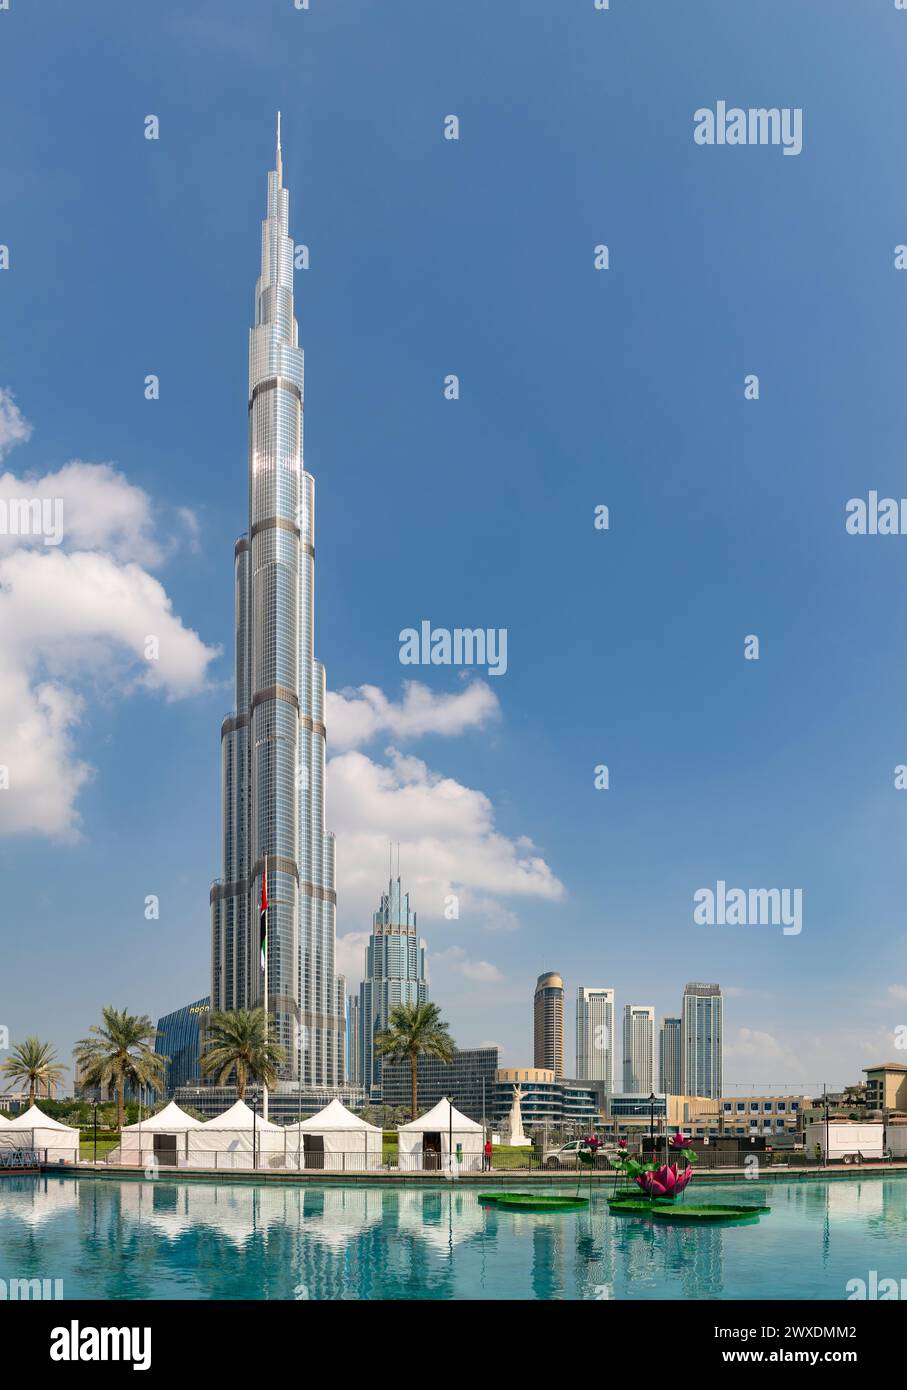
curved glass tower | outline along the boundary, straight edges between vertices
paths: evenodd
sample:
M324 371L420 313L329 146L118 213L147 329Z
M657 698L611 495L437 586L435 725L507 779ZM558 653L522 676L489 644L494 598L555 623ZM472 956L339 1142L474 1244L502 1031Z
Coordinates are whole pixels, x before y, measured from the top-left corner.
M264 1003L264 975L259 959L258 915L263 867L267 855L269 913L267 998L273 1033L289 1057L281 1076L320 1088L344 1082L344 980L334 974L336 892L333 836L324 830L324 669L314 656L314 480L303 463L304 367L293 303L294 245L288 233L288 191L283 187L279 115L275 169L268 174L267 216L262 224L261 261L249 347L249 530L235 545L235 709L222 724L223 871L212 889L212 1008L230 1010Z

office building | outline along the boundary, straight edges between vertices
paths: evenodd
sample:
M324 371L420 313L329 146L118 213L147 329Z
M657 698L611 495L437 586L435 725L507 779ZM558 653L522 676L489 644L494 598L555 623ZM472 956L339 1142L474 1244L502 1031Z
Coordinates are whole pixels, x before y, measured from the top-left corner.
M359 996L351 994L347 998L346 1021L346 1046L347 1082L358 1085L361 1079L361 1017Z
M499 1056L497 1047L458 1050L449 1064L425 1055L419 1058L417 1064L418 1107L421 1114L426 1112L444 1098L449 1098L456 1109L479 1123L492 1117ZM383 1065L380 1098L381 1105L404 1110L409 1117L411 1106L411 1071L409 1062L395 1063L385 1060Z
M210 997L205 997L161 1017L157 1023L156 1054L169 1058L165 1075L165 1096L171 1098L177 1087L201 1083L200 1061L204 1025L207 1021L210 1011Z
M607 1093L604 1081L590 1082L577 1078L557 1078L550 1068L499 1068L496 1075L493 1116L495 1125L500 1125L510 1115L515 1085L519 1085L521 1092L520 1107L524 1130L537 1138L542 1127L565 1131L597 1132L601 1126Z
M623 1093L628 1094L644 1092L648 1094L653 1090L655 1082L655 1011L653 1006L643 1006L628 1004L623 1009Z
M534 1067L553 1071L558 1078L564 1074L564 986L562 978L557 973L550 972L539 975L534 996Z
M417 937L417 916L410 906L409 893L403 893L399 876L390 880L388 891L381 896L378 909L373 916L372 930L366 949L364 978L360 986L359 1026L360 1082L377 1096L382 1082L383 1061L374 1048L374 1035L387 1029L392 1009L399 1004L411 1005L427 1002L428 996L425 962L426 947Z
M681 1092L685 1095L718 1098L722 1091L722 1000L719 984L692 982L685 986L682 1005L682 1061Z
M614 989L579 987L577 991L576 1008L576 1078L603 1081L609 1090L614 1090L614 1016L615 998Z
M660 1091L672 1094L680 1094L682 1090L682 1022L681 1017L663 1017L659 1033L659 1067L658 1086Z

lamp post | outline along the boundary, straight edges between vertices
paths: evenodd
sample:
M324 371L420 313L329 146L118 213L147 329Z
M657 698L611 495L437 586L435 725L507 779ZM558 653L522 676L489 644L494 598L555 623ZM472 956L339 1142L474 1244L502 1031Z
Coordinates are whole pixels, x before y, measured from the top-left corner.
M653 1090L649 1095L650 1113L650 1137L653 1147L653 1158L654 1156L654 1144L655 1128L654 1123L655 1101L656 1098Z
M826 1085L823 1092L825 1105L825 1150L824 1157L825 1165L828 1166L829 1156L829 1109L827 1087Z
M253 1089L252 1098L253 1124L252 1170L256 1169L256 1147L257 1125L257 1094Z
M93 1161L95 1165L97 1162L97 1124L98 1102L96 1098L93 1103L94 1137L94 1148Z

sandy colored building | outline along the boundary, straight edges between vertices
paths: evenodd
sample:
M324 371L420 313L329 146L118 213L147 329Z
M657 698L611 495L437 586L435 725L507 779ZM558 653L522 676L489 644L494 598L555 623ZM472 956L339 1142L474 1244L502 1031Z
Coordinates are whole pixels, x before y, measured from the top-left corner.
M907 1113L907 1065L890 1062L863 1069L866 1076L866 1109Z

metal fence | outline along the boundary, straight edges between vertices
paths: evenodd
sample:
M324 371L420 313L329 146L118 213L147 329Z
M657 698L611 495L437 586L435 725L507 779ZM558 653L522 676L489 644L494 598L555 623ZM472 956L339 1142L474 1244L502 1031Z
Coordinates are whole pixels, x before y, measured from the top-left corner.
M47 1161L45 1155L47 1151L39 1151L32 1149L1 1149L0 1154L0 1169L14 1169L37 1168L42 1161Z
M304 1150L252 1151L251 1145L243 1148L161 1152L150 1146L128 1150L115 1149L97 1155L96 1166L158 1172L204 1170L226 1173L244 1171L365 1175L370 1174L436 1173L442 1175L490 1172L494 1173L571 1175L608 1174L617 1179L621 1173L613 1151L597 1153L592 1164L579 1162L574 1154L495 1148L490 1161L481 1153L463 1153L450 1157L435 1152L401 1153L394 1147L366 1154L361 1151L309 1152ZM816 1169L825 1166L822 1160L799 1150L762 1151L747 1147L708 1146L697 1152L696 1171L739 1170L750 1173L783 1168ZM38 1161L72 1164L78 1160L72 1150L49 1150L39 1155ZM13 1159L20 1151L0 1151L0 1166L18 1166ZM83 1149L82 1165L94 1166L90 1144ZM663 1149L653 1159L660 1166L666 1159ZM630 1156L644 1160L649 1157L636 1151ZM669 1148L667 1162L675 1161Z

